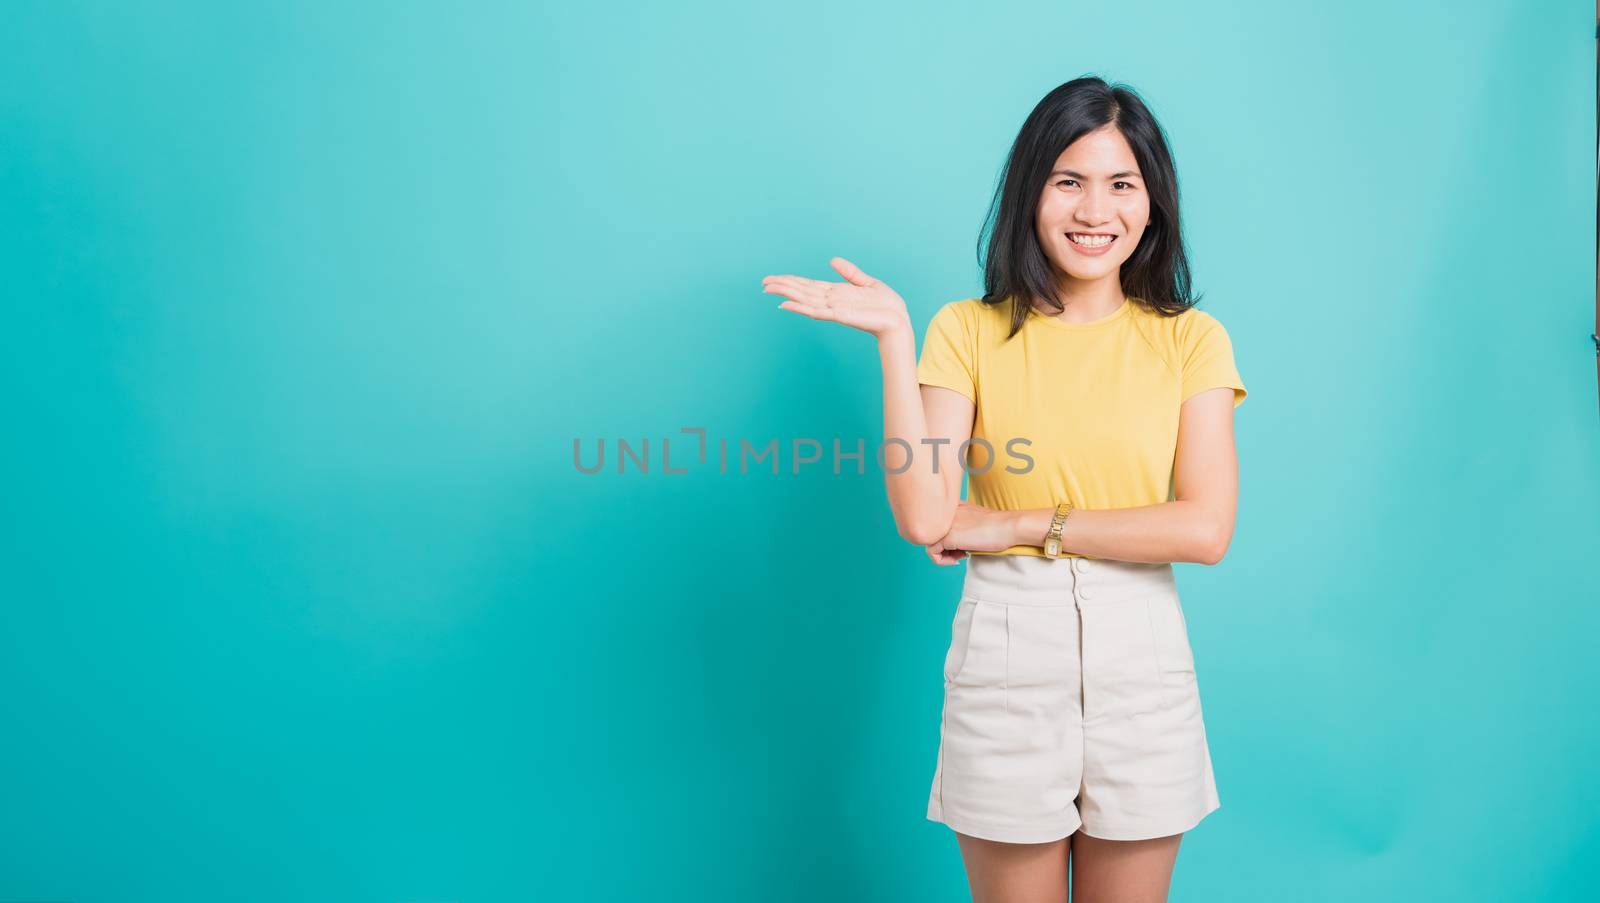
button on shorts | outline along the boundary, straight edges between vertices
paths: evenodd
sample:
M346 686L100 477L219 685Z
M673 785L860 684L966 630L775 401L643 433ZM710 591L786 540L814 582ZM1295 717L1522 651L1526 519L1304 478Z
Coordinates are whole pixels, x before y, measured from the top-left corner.
M999 841L1036 843L1060 839L1080 829L1097 839L1140 840L1186 832L1220 806L1204 727L1194 660L1171 565L1101 559L971 554L945 660L941 737L926 817L968 835Z

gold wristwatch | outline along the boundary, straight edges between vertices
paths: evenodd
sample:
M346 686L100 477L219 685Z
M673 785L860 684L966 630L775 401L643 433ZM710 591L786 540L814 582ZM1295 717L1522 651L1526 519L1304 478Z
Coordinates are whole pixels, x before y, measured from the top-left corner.
M1064 502L1058 505L1045 540L1044 549L1047 558L1061 558L1061 536L1064 523L1073 507L1071 502Z

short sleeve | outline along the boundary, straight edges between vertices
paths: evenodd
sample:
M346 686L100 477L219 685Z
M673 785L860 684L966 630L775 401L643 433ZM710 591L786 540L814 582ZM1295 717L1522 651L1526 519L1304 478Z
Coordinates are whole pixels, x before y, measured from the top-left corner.
M1236 368L1231 341L1222 324L1209 314L1197 309L1192 309L1183 316L1188 321L1179 331L1181 367L1181 400L1185 401L1204 390L1220 387L1234 388L1234 408L1238 407L1246 397L1247 391Z
M976 403L976 369L974 355L975 342L968 319L961 315L960 302L950 302L937 311L929 323L917 367L918 383L944 387L958 392Z

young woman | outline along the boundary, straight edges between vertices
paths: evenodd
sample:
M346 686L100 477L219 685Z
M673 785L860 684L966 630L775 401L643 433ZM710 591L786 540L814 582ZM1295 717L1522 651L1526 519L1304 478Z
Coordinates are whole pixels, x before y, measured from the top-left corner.
M906 304L893 290L840 257L831 262L846 282L832 283L785 275L763 279L783 310L864 330L877 338L884 382L886 490L900 534L942 565L969 562L945 661L941 743L926 815L955 829L975 901L1066 901L1094 902L1165 901L1181 836L1219 806L1187 631L1171 563L1218 563L1230 544L1238 495L1233 413L1246 395L1224 327L1195 305L1180 227L1178 179L1163 131L1134 90L1085 76L1050 91L1030 114L1014 142L991 213L983 296L944 304L931 319L919 360ZM971 501L961 499L962 475L969 475Z

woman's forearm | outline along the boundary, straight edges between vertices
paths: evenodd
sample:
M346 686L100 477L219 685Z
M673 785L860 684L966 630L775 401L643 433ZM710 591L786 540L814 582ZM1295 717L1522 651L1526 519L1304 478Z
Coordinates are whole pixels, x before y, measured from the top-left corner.
M1141 562L1188 562L1215 564L1221 560L1231 539L1231 522L1200 502L1178 499L1154 505L1112 509L1074 509L1064 523L1062 534L1062 551L1102 558ZM1055 509L1049 508L1006 511L1016 545L1043 546Z
M908 319L904 328L886 332L878 337L883 382L884 414L883 465L886 491L899 534L908 541L924 545L937 541L949 529L957 500L947 498L947 475L937 463L942 456L949 467L955 455L944 447L928 442L927 423L917 379L915 338Z

